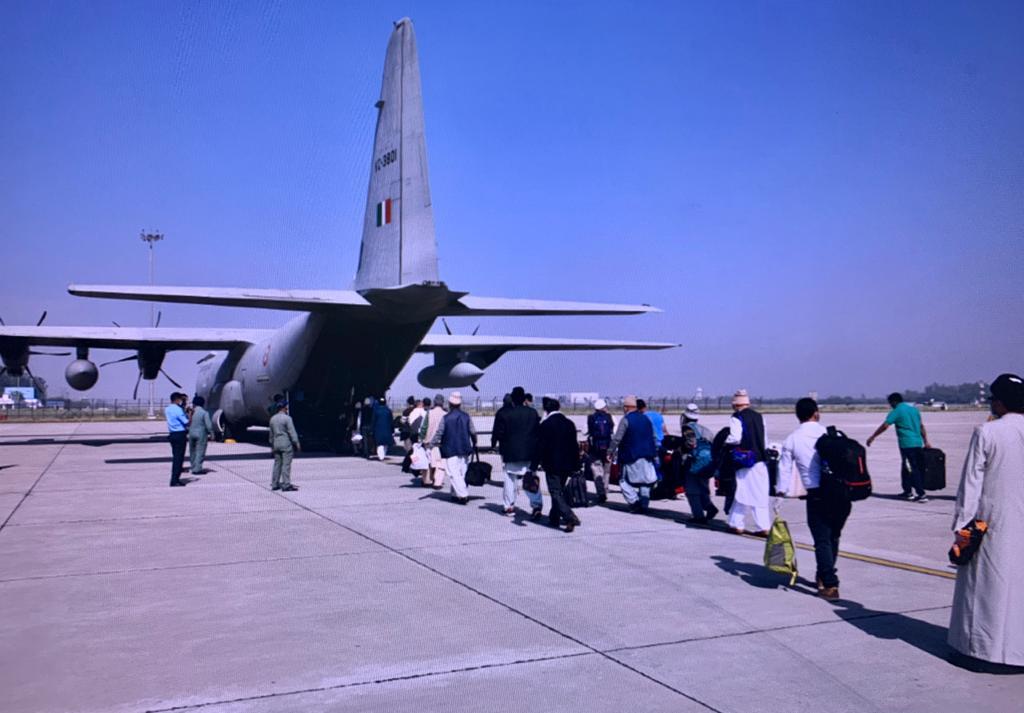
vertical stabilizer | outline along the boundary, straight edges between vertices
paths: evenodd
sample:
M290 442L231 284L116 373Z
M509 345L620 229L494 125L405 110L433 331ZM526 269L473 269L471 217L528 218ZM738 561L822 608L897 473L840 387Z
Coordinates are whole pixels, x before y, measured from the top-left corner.
M437 253L429 186L420 77L415 36L411 20L405 18L397 22L389 40L385 60L369 183L359 264L354 286L357 290L387 287L438 280Z

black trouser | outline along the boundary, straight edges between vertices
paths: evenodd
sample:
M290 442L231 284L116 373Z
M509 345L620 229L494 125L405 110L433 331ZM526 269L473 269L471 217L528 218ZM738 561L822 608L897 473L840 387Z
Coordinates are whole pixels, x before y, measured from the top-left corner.
M841 532L851 510L851 503L844 499L823 497L819 488L808 490L807 499L807 523L813 538L817 568L817 576L823 587L837 587L839 583L836 571L836 561L838 557Z
M558 526L563 520L566 524L575 520L575 516L570 507L564 495L564 489L569 475L553 475L546 472L546 480L549 493L552 502L549 514L549 521L551 525Z
M912 488L917 495L924 495L924 459L922 446L912 448L900 448L901 460L901 485L903 494L909 494Z
M172 454L172 463L170 484L173 485L179 483L180 477L182 471L187 442L187 434L184 430L177 432L170 432L168 438L171 446Z

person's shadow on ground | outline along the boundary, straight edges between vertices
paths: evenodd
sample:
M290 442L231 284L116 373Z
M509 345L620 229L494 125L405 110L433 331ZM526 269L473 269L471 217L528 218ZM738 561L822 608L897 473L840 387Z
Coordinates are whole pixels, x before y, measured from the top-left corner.
M949 660L952 651L946 642L948 628L913 618L904 614L870 609L857 602L841 599L831 603L836 606L836 615L847 623L876 638L894 640L901 640L918 649L943 660Z
M800 577L794 586L789 586L787 576L770 570L760 564L737 561L730 557L716 555L711 557L717 567L730 574L738 577L744 582L752 586L764 589L777 589L782 588L805 594L816 595L816 588L814 583Z

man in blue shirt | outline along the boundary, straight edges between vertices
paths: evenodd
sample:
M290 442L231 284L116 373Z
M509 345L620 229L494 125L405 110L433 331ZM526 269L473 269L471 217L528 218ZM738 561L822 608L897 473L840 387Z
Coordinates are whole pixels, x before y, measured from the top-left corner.
M884 421L866 441L866 445L870 447L875 439L891 426L895 426L901 458L901 498L923 503L928 501L923 482L924 468L923 448L931 448L918 410L909 404L905 403L901 394L896 391L887 397L891 410Z
M172 464L170 486L175 487L183 486L187 483L180 480L186 448L189 420L182 406L186 395L175 391L170 397L171 402L165 409L165 415L169 434L168 439L171 445L172 453Z

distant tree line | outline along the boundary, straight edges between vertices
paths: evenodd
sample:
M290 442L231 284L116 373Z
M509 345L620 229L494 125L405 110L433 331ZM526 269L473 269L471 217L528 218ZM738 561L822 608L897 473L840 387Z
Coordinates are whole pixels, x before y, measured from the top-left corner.
M908 389L901 391L905 401L921 403L934 400L952 404L972 404L978 401L980 397L987 393L987 384L975 381L952 385L933 383L925 387L923 391ZM885 404L887 394L871 396L863 394L857 396L845 396L833 395L817 398L818 402L823 405L852 405ZM798 397L781 397L756 399L759 403L776 405L794 404Z

